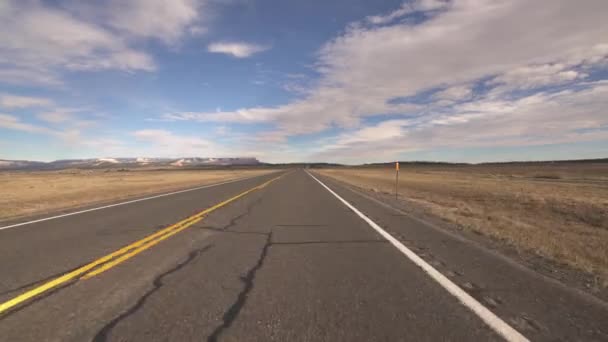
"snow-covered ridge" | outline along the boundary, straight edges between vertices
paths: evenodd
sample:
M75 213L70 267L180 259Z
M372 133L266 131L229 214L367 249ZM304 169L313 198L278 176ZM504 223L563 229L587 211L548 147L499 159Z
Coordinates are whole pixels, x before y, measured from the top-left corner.
M179 158L150 158L146 157L126 158L115 158L105 157L103 158L58 160L50 162L44 162L17 160L0 160L0 170L5 169L10 169L14 170L21 169L61 169L74 167L78 168L113 167L161 166L176 167L189 167L203 165L216 165L220 166L239 165L255 165L261 163L255 158L248 157L242 158L203 158L199 157Z

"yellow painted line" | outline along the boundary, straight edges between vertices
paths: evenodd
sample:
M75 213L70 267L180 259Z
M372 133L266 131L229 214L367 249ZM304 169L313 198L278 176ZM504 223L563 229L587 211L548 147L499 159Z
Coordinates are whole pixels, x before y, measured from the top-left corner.
M125 261L149 248L174 235L178 233L203 219L202 217L195 220L189 222L188 224L183 226L164 235L159 238L141 246L128 253L124 254L110 262L106 263L90 272L84 275L79 279L85 280L93 277Z
M147 249L157 244L161 241L183 230L200 221L207 214L256 190L263 188L272 181L278 178L278 177L261 185L246 191L240 194L203 211L176 224L180 226L164 235L161 236L154 240L143 245L128 253L124 254L119 257L84 275L81 279L87 279L97 275L125 261Z
M233 197L213 206L159 231L96 260L75 270L65 274L31 290L0 304L0 314L24 302L61 285L76 279L87 279L99 274L127 260L136 255L202 220L205 215L242 197L252 192L263 188L284 175L280 175L262 184L245 191Z

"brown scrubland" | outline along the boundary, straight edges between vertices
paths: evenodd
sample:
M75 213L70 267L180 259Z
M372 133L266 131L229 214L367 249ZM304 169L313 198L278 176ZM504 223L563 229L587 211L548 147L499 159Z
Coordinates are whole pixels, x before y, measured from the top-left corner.
M465 165L445 166L402 166L400 173L400 194L407 205L419 207L423 211L466 230L481 234L520 250L537 254L545 258L595 275L600 287L608 287L608 163L552 164ZM395 181L393 168L340 168L321 170L320 173L367 190L386 194L394 193Z
M89 170L76 169L56 171L8 171L0 172L0 220L4 220L37 214L41 214L70 208L130 198L144 195L164 192L213 183L271 172L271 170L147 170Z

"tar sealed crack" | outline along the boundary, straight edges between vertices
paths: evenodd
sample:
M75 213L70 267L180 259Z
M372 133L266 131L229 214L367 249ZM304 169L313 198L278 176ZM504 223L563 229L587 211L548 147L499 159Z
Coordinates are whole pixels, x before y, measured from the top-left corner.
M348 244L353 243L385 243L388 241L382 240L358 240L336 241L311 241L288 243L290 242L280 243L272 242L272 232L265 234L267 237L258 261L256 263L241 280L245 285L238 295L236 300L228 309L224 314L222 318L222 324L215 329L207 339L207 342L217 342L220 336L225 330L229 329L238 316L241 310L246 303L249 293L253 290L256 274L262 267L267 256L269 248L273 246L281 246L313 244L337 244L344 243Z
M163 278L178 271L187 265L203 253L210 249L213 245L209 245L199 249L195 250L189 253L188 258L178 264L172 268L161 274L156 277L153 282L153 288L148 291L131 307L108 323L101 329L98 332L93 339L94 342L106 341L111 331L118 323L139 310L145 303L147 299L164 285Z
M272 246L284 246L301 245L332 244L368 244L373 243L386 244L389 242L386 240L338 240L334 241L328 240L330 241L308 241L292 242L288 242L272 243Z
M106 341L111 331L118 323L134 313L142 307L150 296L164 285L162 281L164 277L181 269L204 252L208 250L211 246L205 246L207 247L194 251L189 254L188 258L171 269L156 277L153 283L154 287L143 295L133 306L111 321L102 328L98 332L93 339L94 342ZM230 228L236 225L239 220L249 215L254 207L261 203L261 197L251 203L247 208L245 212L231 219L231 221L225 226L220 228L200 227L200 229L206 229L226 232ZM267 247L266 245L263 251L263 256L265 257ZM242 280L247 284L246 278L249 277L249 272L247 276ZM267 245L271 242L268 239ZM260 267L254 267L255 270ZM222 331L218 331L218 337L220 332ZM238 314L239 307L236 313ZM227 314L231 312L230 309Z
M232 218L228 224L220 228L209 227L207 226L202 227L198 227L196 228L203 229L223 232L229 230L229 228L236 226L239 220L249 215L255 206L259 205L261 202L262 198L261 197L256 200L252 202L248 207L247 205L246 211Z
M223 323L215 329L207 339L208 342L216 342L223 332L230 327L239 314L246 302L249 294L254 286L254 282L257 271L262 267L267 255L269 249L272 244L272 231L267 236L266 240L259 258L257 262L247 273L241 280L245 285L238 295L237 299L224 314L222 319Z

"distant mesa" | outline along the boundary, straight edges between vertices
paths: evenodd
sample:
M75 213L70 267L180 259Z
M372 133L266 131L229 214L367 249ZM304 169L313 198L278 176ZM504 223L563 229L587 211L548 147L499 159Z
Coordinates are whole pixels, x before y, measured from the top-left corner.
M182 158L171 162L171 166L179 166L206 165L221 165L225 166L232 165L256 165L261 163L255 158Z
M80 159L72 159L58 160L50 162L45 162L21 160L4 160L0 159L0 170L56 170L72 168L139 167L172 167L181 168L211 166L258 165L263 164L255 158L250 157L230 158L203 158L199 157L179 158L153 158L140 157L136 158L102 158Z

